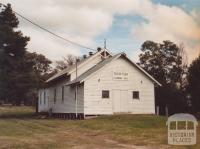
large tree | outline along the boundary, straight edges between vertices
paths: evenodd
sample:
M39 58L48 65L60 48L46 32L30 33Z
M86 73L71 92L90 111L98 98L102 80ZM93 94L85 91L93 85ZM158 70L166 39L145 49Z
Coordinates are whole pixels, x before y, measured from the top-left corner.
M188 70L188 90L191 95L192 106L195 111L195 112L199 112L200 110L200 56L192 62Z
M29 87L29 80L30 74L29 76L30 71L29 67L26 66L30 64L25 63L24 59L26 51L26 47L28 40L29 42L29 37L23 36L24 35L20 31L16 31L16 30L18 26L19 22L17 18L13 12L10 4L6 6L1 5L0 8L0 47L1 51L0 70L0 98L4 100L10 100L14 103L16 104L20 104L21 100L23 99L24 95Z
M26 52L25 59L27 63L31 63L32 65L32 74L34 82L32 83L34 86L34 88L38 89L42 87L44 87L44 83L48 78L53 73L52 68L50 64L52 63L49 59L44 56L45 55L34 53L36 52L30 53L32 52Z
M151 41L147 41L142 44L141 49L142 53L139 56L139 61L140 59L139 65L143 68L162 84L162 87L160 87L156 88L156 104L162 107L168 106L173 114L175 112L178 112L174 110L182 110L180 104L183 105L184 99L181 88L181 86L183 78L184 71L184 67L182 63L182 57L181 53L182 53L181 48L172 42L170 41L163 41L162 43L158 43Z

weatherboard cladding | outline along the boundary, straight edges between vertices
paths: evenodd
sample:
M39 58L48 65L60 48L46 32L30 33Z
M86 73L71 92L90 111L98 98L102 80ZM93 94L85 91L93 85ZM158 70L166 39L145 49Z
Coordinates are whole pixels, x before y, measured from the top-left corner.
M154 84L152 82L144 73L140 71L129 62L125 58L124 56L119 56L121 57L116 58L106 65L94 73L84 80L84 114L88 115L91 114L95 115L98 114L111 114L121 112L140 114L154 114L155 112ZM122 80L117 81L113 79L113 72L125 72L129 74L128 81ZM140 97L138 100L132 98L132 91L140 91ZM109 90L109 98L102 98L102 90ZM120 98L118 103L120 104L118 108L115 109L115 102L118 101L117 98Z
M74 65L60 72L48 80L49 81L55 80L58 83L54 83L46 88L40 90L41 93L46 92L47 101L45 105L43 101L39 108L39 112L43 111L47 111L51 108L53 113L75 113L76 111L75 88L74 84L78 85L78 103L77 108L78 113L83 113L87 115L94 114L113 114L114 110L113 109L113 100L117 97L122 96L123 101L121 101L124 106L125 103L124 98L130 103L124 107L132 113L155 113L154 92L154 84L161 85L157 81L135 63L128 59L125 53L120 53L113 56L109 55L104 60L101 55L103 51L100 51L95 54L89 57L78 63L78 75L77 79L74 74L75 74L76 70ZM118 72L124 72L128 73L128 81L118 81L113 79L113 75L115 71ZM140 100L132 100L132 91L140 91ZM102 90L109 90L111 96L107 99L102 99ZM65 85L64 100L62 100L62 89ZM56 101L54 104L54 92L55 88L57 92L56 95ZM69 80L64 79L63 75L70 76ZM56 79L62 77L63 79L61 82ZM118 93L120 94L114 97L113 93ZM42 98L38 100L44 100L43 97L45 96L41 96Z

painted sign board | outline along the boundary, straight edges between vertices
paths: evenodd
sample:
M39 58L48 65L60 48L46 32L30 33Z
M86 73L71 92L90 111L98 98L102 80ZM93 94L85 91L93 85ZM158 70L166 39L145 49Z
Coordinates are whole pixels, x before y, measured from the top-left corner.
M113 80L129 80L129 76L128 72L113 72Z

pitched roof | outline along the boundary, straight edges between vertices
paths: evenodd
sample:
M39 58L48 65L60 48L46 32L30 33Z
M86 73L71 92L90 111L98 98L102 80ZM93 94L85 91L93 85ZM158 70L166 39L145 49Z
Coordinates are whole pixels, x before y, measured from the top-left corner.
M74 68L75 68L75 65L72 65L58 72L53 76L51 77L47 80L45 81L48 82L49 82L64 75L68 73L68 72ZM89 58L88 56L87 58L83 59L79 62L77 63L77 67L78 66Z
M74 65L76 64L72 65L68 67L67 68L62 70L63 71L60 71L53 76L49 78L49 79L45 81L47 83L56 79L63 76L68 74L68 73L74 69L75 69L76 65ZM77 63L77 67L78 67L86 61L92 57L93 57L99 54L105 50L107 52L109 52L105 49L101 49L103 50L98 51L92 55L87 57L87 58L82 59Z
M84 73L79 76L75 79L67 83L66 85L69 85L80 82L90 75L98 70L110 62L114 59L122 55L120 54L122 53L118 54L117 54L100 62L96 65L94 66L90 69Z
M117 54L100 62L96 65L84 73L79 76L75 79L67 83L66 85L70 85L83 82L84 80L85 79L92 74L107 64L116 59L122 56L124 56L124 57L141 71L151 80L155 83L160 86L163 86L149 74L139 66L135 63L130 60L126 55L125 53L120 53L118 54Z

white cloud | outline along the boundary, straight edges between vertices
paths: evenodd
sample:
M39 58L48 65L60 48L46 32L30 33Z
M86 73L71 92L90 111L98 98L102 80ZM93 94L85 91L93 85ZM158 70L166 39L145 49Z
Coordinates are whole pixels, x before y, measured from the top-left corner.
M12 0L4 0L3 3L11 3L13 9L21 14L26 17L46 28L65 38L93 48L97 46L94 41L94 38L100 34L106 31L112 26L112 23L114 16L98 8L94 9L85 5L76 5L72 4L76 1L68 1L60 0L62 1L46 0L41 1L37 0L21 0L20 3L16 1ZM76 55L81 53L79 47L76 47L66 42L56 38L49 34L36 27L35 27L19 17L20 21L20 30L26 35L31 37L31 40L28 45L28 49L31 51L35 51L41 53L45 55L49 58L53 60L59 59L68 54L74 54Z
M193 10L191 13L192 16L196 22L200 25L200 10Z
M149 0L101 0L97 1L91 0L38 0L20 0L20 2L15 0L3 0L4 4L10 2L15 10L30 19L60 35L72 40L91 47L97 46L95 43L94 38L109 30L112 26L113 21L118 14L123 16L130 15L138 15L146 19L148 21L137 23L132 27L133 40L143 43L146 40L160 41L165 40L170 40L177 43L183 42L187 48L187 52L190 60L193 59L200 48L200 26L198 23L199 12L194 11L189 14L180 8L167 6L162 4L156 4ZM20 19L20 29L27 35L31 37L31 40L28 46L29 49L44 54L49 58L55 60L69 53L76 54L80 54L80 48L68 44L58 39L56 39L47 33L42 32L41 30L37 29L26 22Z
M185 44L185 49L188 54L189 62L197 56L196 54L199 53L200 47L195 43L200 43L200 27L198 24L191 15L188 14L180 8L175 7L171 7L159 4L152 4L154 3L148 4L151 2L147 2L148 6L147 4L146 11L141 12L139 11L138 10L138 14L142 14L140 15L145 18L147 21L140 24L135 25L132 29L132 33L136 40L144 41L147 40L152 40L158 42L160 42L164 40L170 40L178 44L183 43Z

